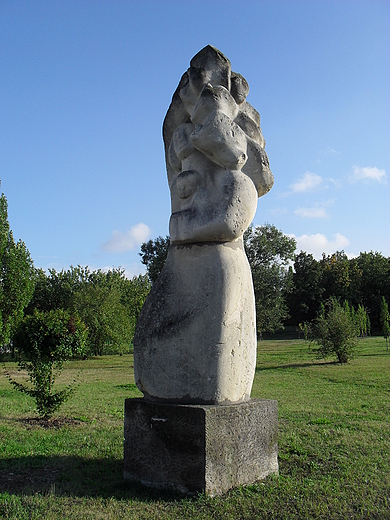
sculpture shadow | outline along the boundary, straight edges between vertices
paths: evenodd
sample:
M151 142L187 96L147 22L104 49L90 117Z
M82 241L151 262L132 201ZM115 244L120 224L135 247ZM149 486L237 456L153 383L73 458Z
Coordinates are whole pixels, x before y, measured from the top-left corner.
M0 493L7 493L13 495L20 495L51 494L58 496L87 497L143 500L152 501L176 499L182 495L171 491L149 489L139 484L131 483L123 479L123 461L113 458L91 459L73 456L26 456L26 457L2 459L0 463Z

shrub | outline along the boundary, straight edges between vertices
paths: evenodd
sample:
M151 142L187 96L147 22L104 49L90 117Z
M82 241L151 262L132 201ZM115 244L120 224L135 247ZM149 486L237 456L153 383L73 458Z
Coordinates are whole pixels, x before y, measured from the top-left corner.
M18 390L34 398L39 416L48 420L61 405L74 391L74 382L61 391L54 391L53 387L56 377L62 369L64 361L75 357L84 356L87 329L80 320L63 309L58 309L54 311L41 311L35 310L33 314L25 317L20 324L14 337L14 345L18 355L19 370L27 370L29 385L14 381L6 370L6 375L10 383Z
M357 327L351 312L347 306L342 307L336 298L330 298L322 308L318 316L310 326L311 341L319 347L314 349L319 357L325 358L335 354L340 363L346 363L352 358L355 352L357 344Z

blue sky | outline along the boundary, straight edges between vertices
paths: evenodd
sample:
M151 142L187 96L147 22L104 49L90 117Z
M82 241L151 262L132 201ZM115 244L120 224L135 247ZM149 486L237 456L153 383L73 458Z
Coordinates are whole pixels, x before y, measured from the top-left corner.
M80 264L95 269L122 266L130 277L144 271L138 254L141 242L168 233L170 203L161 133L162 123L174 91L191 58L208 43L217 47L231 60L233 70L242 74L251 86L248 100L261 114L261 124L275 184L271 191L259 200L254 225L270 223L297 239L298 247L319 257L343 249L349 256L372 250L390 256L390 4L389 0L266 0L262 1L172 0L75 0L37 1L0 0L0 169L1 189L8 199L10 224L16 238L24 240L37 267L61 269Z

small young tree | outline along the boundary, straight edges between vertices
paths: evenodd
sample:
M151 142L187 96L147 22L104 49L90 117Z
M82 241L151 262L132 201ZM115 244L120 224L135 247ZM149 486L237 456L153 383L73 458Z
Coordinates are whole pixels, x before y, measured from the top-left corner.
M358 337L364 337L370 334L370 322L368 314L366 310L363 305L359 304L357 311L353 311L353 315L357 331Z
M61 405L74 392L73 382L61 391L54 391L53 386L57 375L62 370L64 361L84 354L86 334L87 330L83 323L76 317L72 316L69 312L62 309L52 311L42 312L35 310L33 314L24 318L21 322L13 339L19 358L19 370L27 370L29 385L15 381L6 370L6 374L11 384L18 390L34 398L39 416L48 420Z
M390 316L387 301L386 303L385 297L382 297L381 303L380 316L380 322L382 326L382 332L384 337L386 341L386 350L388 350L388 340L390 333Z
M309 336L310 324L307 322L303 322L305 323L299 323L298 328L299 326L299 340L300 338L300 333L303 332L305 341L307 341Z
M342 306L336 298L330 298L322 308L318 316L311 326L311 336L312 340L318 347L316 350L318 357L325 358L332 355L336 355L339 362L344 363L348 362L353 356L357 345L357 329L348 306Z

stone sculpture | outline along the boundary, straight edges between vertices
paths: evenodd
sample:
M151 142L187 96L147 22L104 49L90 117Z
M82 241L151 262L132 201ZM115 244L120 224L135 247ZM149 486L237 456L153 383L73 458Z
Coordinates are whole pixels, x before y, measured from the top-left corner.
M245 100L249 90L246 80L239 74L232 72L230 61L216 48L208 45L192 59L174 94L164 122L163 131L168 179L171 196L172 210L169 227L171 244L165 266L152 288L139 317L134 339L134 371L136 383L147 401L187 404L223 404L244 402L249 399L255 370L256 348L255 307L251 274L241 238L254 217L258 198L268 192L274 183L265 149L265 142L261 132L259 113Z
M220 494L235 486L249 484L278 471L277 404L275 400L249 399L255 370L256 352L255 307L251 274L241 238L254 216L258 198L272 188L273 178L264 149L265 144L260 128L260 116L246 100L248 85L242 76L232 72L229 60L214 47L207 46L193 58L174 95L165 119L163 131L168 178L172 204L170 227L171 244L165 266L152 288L139 317L134 338L134 373L137 386L145 394L143 399L126 399L124 427L124 478L155 488L172 489L186 493L204 492L211 495Z

